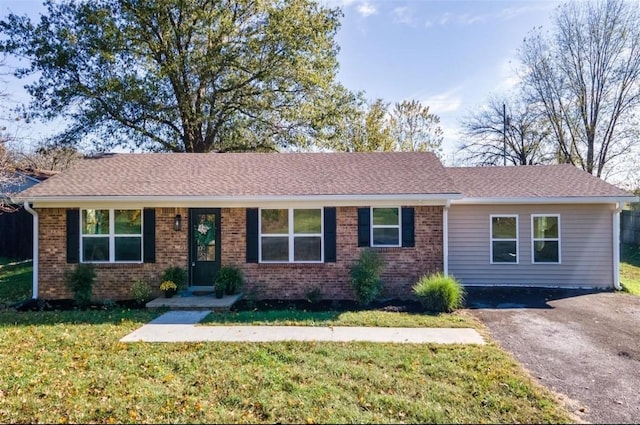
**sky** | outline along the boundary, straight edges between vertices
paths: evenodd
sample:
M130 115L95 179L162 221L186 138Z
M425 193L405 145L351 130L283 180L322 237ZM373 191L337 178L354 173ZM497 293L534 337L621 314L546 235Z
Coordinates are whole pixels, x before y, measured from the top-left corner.
M486 102L489 96L505 93L517 83L517 51L529 31L535 27L549 28L551 15L560 2L547 0L321 0L324 4L341 8L344 14L336 40L340 47L338 80L347 88L354 91L363 91L368 99L380 98L392 104L404 100L419 100L440 118L445 137L443 145L445 163L456 163L456 148L461 139L459 132L460 119ZM41 0L0 0L0 16L4 17L10 12L35 18L44 11ZM19 130L20 135L30 140L37 140L63 128L61 123L37 124ZM25 82L4 76L6 90L15 102L25 102L29 99L23 88Z

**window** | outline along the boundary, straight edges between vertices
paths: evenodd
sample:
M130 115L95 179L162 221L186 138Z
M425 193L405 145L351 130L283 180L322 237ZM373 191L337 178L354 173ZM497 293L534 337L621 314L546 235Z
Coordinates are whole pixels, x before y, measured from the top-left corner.
M517 215L493 215L490 217L491 223L491 244L490 248L491 254L491 263L518 263L518 254L517 250L518 244L518 219Z
M322 236L323 214L322 209L260 209L260 256L261 262L323 262L323 240Z
M81 214L81 246L82 262L142 262L142 210L106 209L84 209Z
M400 226L400 208L394 208L371 208L371 246L378 247L397 247L401 246L401 242L400 237L401 233Z
M560 263L560 215L532 215L532 263Z

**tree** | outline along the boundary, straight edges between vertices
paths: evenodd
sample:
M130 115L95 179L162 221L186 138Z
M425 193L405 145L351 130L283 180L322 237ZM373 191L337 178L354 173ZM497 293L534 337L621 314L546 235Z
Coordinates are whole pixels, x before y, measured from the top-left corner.
M343 117L342 128L339 134L327 147L340 151L354 152L390 151L394 149L394 145L387 119L387 112L389 104L379 98L373 101L364 101L361 97L354 100L354 106L349 114L347 114Z
M440 126L440 119L437 115L430 113L428 106L423 106L418 100L406 100L395 104L390 117L390 125L392 129L392 135L399 151L429 151L440 154L443 137L443 132Z
M459 150L463 154L465 162L477 165L501 165L505 162L514 165L530 165L550 162L553 158L549 131L542 121L540 115L533 105L523 102L519 98L505 99L492 97L485 106L470 113L461 120L461 126L467 141L459 145ZM505 127L504 109L506 109L507 122Z
M314 0L78 0L46 0L47 12L34 24L28 17L11 14L0 23L0 47L4 52L30 60L30 67L16 71L18 78L36 74L39 78L27 88L33 99L29 107L35 116L46 120L62 116L70 122L69 127L54 139L58 142L75 142L86 136L104 150L118 146L156 151L193 152L248 150L274 150L280 147L304 145L327 133L344 112L341 107L348 104L348 93L336 81L338 47L334 40L339 24L340 10L321 6Z
M640 19L638 3L619 0L608 0L599 2L569 2L559 7L555 15L553 34L544 34L538 27L524 42L520 52L520 58L525 68L523 82L527 101L539 105L557 143L560 161L574 164L600 177L638 141L636 113L640 100Z

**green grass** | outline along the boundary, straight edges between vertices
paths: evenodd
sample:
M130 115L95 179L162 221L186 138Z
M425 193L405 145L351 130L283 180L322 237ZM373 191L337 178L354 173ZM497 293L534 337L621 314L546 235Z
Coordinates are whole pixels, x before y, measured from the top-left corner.
M392 327L452 327L459 328L464 327L479 328L479 323L474 319L461 313L451 314L417 314L374 311L348 311L344 312L336 311L314 312L295 310L274 310L270 311L247 311L209 314L201 323L207 325L268 325L291 326L369 326Z
M16 265L8 265L12 260L0 257L0 305L9 305L32 298L32 262Z
M447 346L410 344L281 342L275 343L179 343L175 344L119 343L120 338L158 314L145 311L89 311L16 313L8 311L0 312L0 422L165 423L268 423L279 422L310 423L314 422L353 423L407 422L412 423L566 423L572 420L557 404L553 396L528 376L513 359L494 344Z
M623 245L621 252L620 279L622 286L626 292L636 295L640 295L640 247L631 245Z

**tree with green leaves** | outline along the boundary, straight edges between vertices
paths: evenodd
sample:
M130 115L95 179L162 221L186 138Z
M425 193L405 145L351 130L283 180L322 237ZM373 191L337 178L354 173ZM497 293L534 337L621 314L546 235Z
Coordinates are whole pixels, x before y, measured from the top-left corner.
M555 141L560 162L571 163L599 177L607 175L607 169L632 151L633 147L638 145L637 114L640 103L640 7L638 3L621 0L600 1L570 1L560 6L554 15L553 30L546 34L540 28L536 29L526 38L520 51L520 58L524 66L523 87L526 102L540 106L544 122L548 126Z
M342 126L339 132L339 136L330 141L326 146L331 149L349 152L362 152L389 151L393 150L394 145L387 119L387 112L389 104L380 99L372 101L365 101L360 97L353 99L354 105L350 113L344 115L342 121Z
M491 97L487 104L470 112L460 122L465 139L458 147L466 163L483 166L492 165L503 165L505 162L510 165L529 165L553 162L553 149L548 127L544 125L540 115L534 105L525 103L519 97L507 98Z
M26 86L33 99L28 108L35 118L48 119L63 117L71 125L54 139L58 143L91 140L102 150L120 147L153 151L194 152L259 150L268 151L284 147L306 146L327 135L336 136L335 124L351 105L349 92L336 82L338 47L333 39L339 27L340 10L323 6L314 0L60 0L46 0L47 12L36 22L25 16L8 15L0 24L0 49L7 54L28 60L31 65L16 72L17 77L37 76L36 81Z
M390 114L390 126L392 130L392 136L397 146L396 150L403 151L429 151L437 154L441 154L441 147L443 139L443 132L440 126L440 118L436 115L430 112L429 106L423 106L418 100L406 100L395 104L393 109Z

